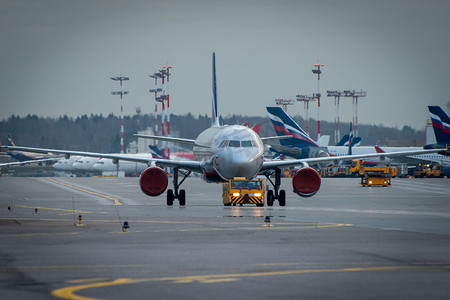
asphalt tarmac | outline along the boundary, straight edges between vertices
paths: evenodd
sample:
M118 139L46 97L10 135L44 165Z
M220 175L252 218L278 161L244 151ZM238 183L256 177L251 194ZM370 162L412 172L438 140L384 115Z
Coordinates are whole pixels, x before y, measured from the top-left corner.
M315 197L305 199L293 194L290 179L282 179L287 194L287 207L261 207L249 206L223 207L221 200L221 185L208 184L197 178L189 178L183 185L187 194L186 207L166 207L165 194L155 198L146 197L140 190L137 178L14 178L2 177L0 181L0 299L178 299L429 299L449 299L450 290L450 179L393 179L390 187L361 187L358 179L323 178L321 190ZM122 226L126 220L131 228L124 232ZM264 220L267 215L272 219L268 227Z

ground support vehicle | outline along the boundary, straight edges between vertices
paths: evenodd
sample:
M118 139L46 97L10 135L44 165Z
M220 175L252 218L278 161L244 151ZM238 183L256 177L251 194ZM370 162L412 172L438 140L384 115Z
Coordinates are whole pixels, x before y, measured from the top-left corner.
M329 167L322 168L320 171L321 177L345 177L349 176L350 172L349 173L350 166L327 166Z
M440 178L444 177L445 169L442 165L438 164L433 164L435 165L420 165L416 166L414 173L414 177L417 178L427 178L440 177Z
M237 205L238 203L241 207L244 204L256 204L256 206L264 206L265 200L265 190L262 179L248 180L244 178L237 177L227 182L223 183L223 204L226 206Z
M441 178L444 177L444 170L443 166L439 164L437 164L429 166L427 170L426 175L429 178L437 177Z
M388 174L380 172L367 172L362 176L361 177L361 185L364 186L368 185L367 186L381 185L385 187L392 184L391 183L391 178L390 174Z
M389 185L391 185L392 169L390 166L378 166L376 167L361 167L360 171L361 177L361 185L364 186L382 185L382 186L386 187Z

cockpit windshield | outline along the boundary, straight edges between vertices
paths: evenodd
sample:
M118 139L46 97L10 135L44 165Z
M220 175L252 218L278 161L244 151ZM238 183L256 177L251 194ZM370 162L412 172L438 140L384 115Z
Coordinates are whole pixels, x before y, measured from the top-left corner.
M224 140L220 143L219 148L230 147L238 148L241 147L256 147L257 144L255 140L245 140L241 141L237 140Z
M229 143L228 147L229 146L230 147L240 147L240 141L234 140L230 140Z

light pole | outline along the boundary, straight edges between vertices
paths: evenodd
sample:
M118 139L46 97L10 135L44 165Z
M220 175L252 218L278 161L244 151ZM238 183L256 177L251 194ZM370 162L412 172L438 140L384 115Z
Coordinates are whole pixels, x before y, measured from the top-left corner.
M321 94L320 93L320 75L322 72L319 68L324 66L324 64L320 64L318 63L313 65L318 69L312 69L313 74L317 74L318 78L318 91L316 95L317 95L318 105L318 140L320 137L320 98Z

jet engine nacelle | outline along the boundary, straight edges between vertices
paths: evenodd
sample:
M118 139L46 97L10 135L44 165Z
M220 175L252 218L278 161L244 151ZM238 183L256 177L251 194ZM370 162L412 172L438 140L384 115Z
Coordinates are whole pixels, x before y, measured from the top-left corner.
M168 177L165 171L158 167L149 167L143 171L140 176L139 182L142 192L149 196L158 196L162 194L166 189L168 185Z
M295 174L292 180L293 188L295 193L302 197L310 197L316 194L320 188L321 182L321 178L318 172L312 168L306 167L298 170Z

